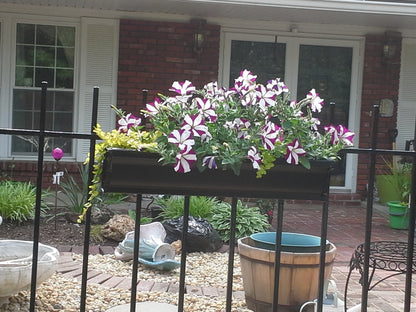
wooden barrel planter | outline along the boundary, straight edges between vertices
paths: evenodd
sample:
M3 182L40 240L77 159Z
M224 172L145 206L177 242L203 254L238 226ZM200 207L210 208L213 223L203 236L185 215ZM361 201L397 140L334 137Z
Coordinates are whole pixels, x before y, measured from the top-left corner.
M320 252L299 253L295 252L281 252L281 259L279 289L279 311L299 311L300 307L304 302L317 299L319 290L318 286L319 274ZM254 242L249 236L238 240L238 244L246 303L249 309L258 312L270 312L272 308L274 284L274 269L275 251L254 247ZM325 280L329 279L332 272L332 268L336 253L336 246L329 242L329 248L326 253L325 266Z

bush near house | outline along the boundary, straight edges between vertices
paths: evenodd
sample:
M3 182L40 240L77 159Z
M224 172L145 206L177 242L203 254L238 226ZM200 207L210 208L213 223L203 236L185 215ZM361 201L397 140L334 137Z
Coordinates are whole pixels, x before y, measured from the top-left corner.
M36 187L28 182L19 182L8 180L0 181L0 214L4 220L7 220L21 222L33 219L35 214L36 194ZM42 212L45 212L48 208L45 202L42 199L42 204L41 206ZM43 191L42 198L43 198L47 195L47 191Z

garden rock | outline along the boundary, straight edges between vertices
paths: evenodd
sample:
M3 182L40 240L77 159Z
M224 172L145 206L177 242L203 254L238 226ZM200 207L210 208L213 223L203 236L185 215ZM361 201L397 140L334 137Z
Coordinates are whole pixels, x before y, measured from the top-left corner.
M135 222L130 216L123 214L118 215L114 215L108 222L104 224L102 231L102 235L106 238L111 239L115 241L122 242L128 232L134 231L135 226Z
M223 246L223 242L217 231L212 226L208 221L202 218L194 218L193 216L189 216L188 228L187 243L186 247L188 252L194 252L198 251L207 252L212 252L217 250ZM167 234L164 242L170 243L182 239L183 225L183 217L166 220L163 224Z
M91 213L91 223L94 224L103 224L107 222L114 216L114 212L109 209L110 208L103 208L105 207L98 209L97 208L92 210Z

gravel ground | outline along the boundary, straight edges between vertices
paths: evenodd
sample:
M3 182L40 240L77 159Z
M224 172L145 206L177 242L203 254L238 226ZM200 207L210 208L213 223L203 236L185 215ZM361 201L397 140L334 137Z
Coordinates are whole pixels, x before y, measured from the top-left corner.
M55 273L52 277L37 288L36 311L41 312L61 311L70 312L79 311L80 291L80 281ZM228 253L192 253L187 256L186 285L206 286L226 288L227 276ZM130 292L115 288L108 288L95 284L88 284L87 295L87 312L103 312L114 306L128 303L130 299ZM89 268L117 276L130 276L132 262L123 262L115 259L113 255L89 255ZM217 312L225 310L225 296L216 297L185 295L184 311L199 311ZM140 265L138 280L151 280L157 282L172 282L179 283L179 269L169 272L155 271ZM29 303L30 297L29 292L23 291L9 299L9 303L1 306L0 311L29 311ZM178 295L173 293L142 292L137 294L137 301L152 301L177 305ZM238 254L235 258L234 277L234 290L243 290L239 259ZM233 311L249 312L243 299L233 299ZM83 258L79 255L74 255L74 261L81 263Z

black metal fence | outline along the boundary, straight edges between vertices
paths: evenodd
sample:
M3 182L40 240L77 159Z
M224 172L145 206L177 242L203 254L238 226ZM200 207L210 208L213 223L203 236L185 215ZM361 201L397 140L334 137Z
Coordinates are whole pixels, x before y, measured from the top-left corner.
M34 222L33 249L33 257L32 276L30 294L30 311L35 312L37 264L38 258L41 208L42 177L44 157L43 149L46 137L57 137L90 140L90 152L89 183L91 184L93 175L91 166L94 162L95 146L97 138L93 131L97 121L97 114L99 90L96 86L93 90L93 98L91 128L91 133L85 134L51 131L45 130L47 83L43 82L41 89L40 118L39 130L31 130L0 128L0 134L7 135L24 135L38 137L39 146L38 157L37 186L36 202ZM415 185L416 167L416 153L412 151L397 151L376 149L376 140L378 116L378 106L374 106L373 116L372 139L370 149L349 149L342 152L369 155L368 195L367 199L365 240L363 244L364 256L364 263L362 275L362 300L361 312L367 312L370 268L370 250L372 226L374 187L377 155L392 155L407 156L413 158L412 177L412 185ZM411 312L412 272L414 257L415 205L415 191L412 187L407 248L405 293L403 312ZM321 195L322 207L321 242L320 260L319 291L317 301L317 311L322 312L323 308L324 284L325 254L327 231L329 190ZM186 249L189 209L189 196L198 194L185 194L184 217L178 307L179 312L184 310L185 287ZM80 312L86 312L87 287L88 259L91 223L91 208L86 213L80 303ZM137 280L139 248L140 222L136 222L134 252L132 275L130 312L134 312L136 308ZM231 311L232 305L232 291L234 252L234 248L230 248L229 253L225 312ZM272 307L272 311L278 311L278 296L281 244L276 244L274 296ZM278 201L278 214L276 237L278 242L282 234L284 199L297 199L295 198L281 198L278 193L275 197ZM234 246L235 238L237 197L233 193L232 198L230 246ZM141 208L142 194L137 194L136 211L136 221L141 219ZM247 193L242 193L240 197L247 197Z

